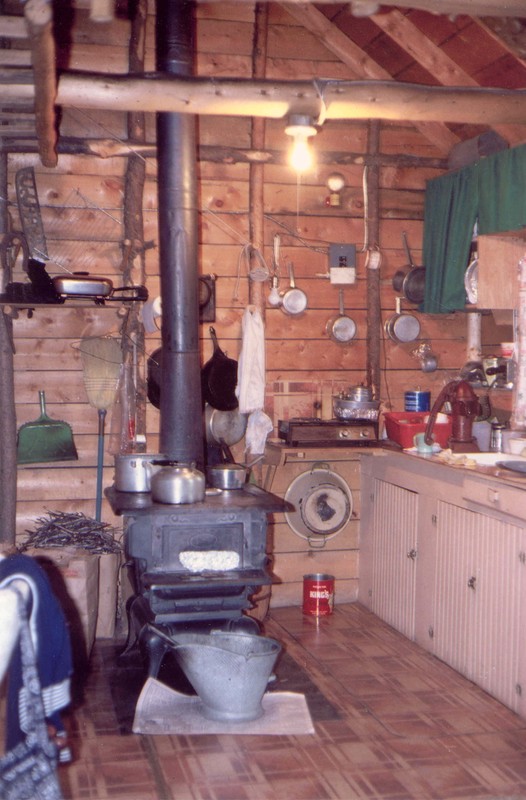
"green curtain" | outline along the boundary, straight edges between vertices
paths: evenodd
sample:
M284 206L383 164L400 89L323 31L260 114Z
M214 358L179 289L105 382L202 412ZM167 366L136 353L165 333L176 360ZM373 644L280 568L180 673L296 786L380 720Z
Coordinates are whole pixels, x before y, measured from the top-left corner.
M429 181L426 186L424 218L423 261L426 268L425 297L419 309L426 313L448 313L465 307L464 273L467 266L475 221L480 235L520 229L526 225L526 145L520 145L485 158L472 165Z
M464 272L467 267L474 226L477 217L478 197L476 189L477 182L474 167L469 167L428 182L426 190L424 219L423 262L426 268L426 275L424 300L420 310L426 313L447 313L465 306Z
M487 234L519 229L526 225L526 146L522 145L515 148L508 149L480 161L477 166L478 178L479 207L478 214L479 222L478 226L480 234Z

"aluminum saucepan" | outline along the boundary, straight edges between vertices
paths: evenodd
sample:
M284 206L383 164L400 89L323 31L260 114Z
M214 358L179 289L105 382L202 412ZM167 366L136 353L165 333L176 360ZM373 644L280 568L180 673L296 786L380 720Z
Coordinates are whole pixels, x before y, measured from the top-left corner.
M345 344L351 341L356 336L356 325L353 319L345 314L344 306L343 289L339 289L339 315L329 319L326 325L326 329L329 336L333 341L341 344Z
M205 405L205 422L206 438L209 443L216 444L220 444L224 442L229 446L236 444L242 439L246 432L248 419L248 415L240 412L239 409L227 411L222 411L214 408L208 404Z
M301 314L306 310L308 303L306 293L296 287L293 268L293 264L290 261L289 266L289 279L290 287L282 296L282 300L281 307L285 313L295 316Z
M396 297L396 313L389 319L385 323L385 330L390 339L396 343L405 343L414 341L420 336L420 324L417 318L411 314L401 313L401 298Z
M218 464L208 468L207 473L208 479L212 487L224 490L237 490L242 489L246 482L248 474L248 469L240 464L227 463Z
M160 465L153 465L154 460L161 460L165 458L162 454L146 454L134 453L132 454L119 454L115 455L115 462L114 485L116 490L122 492L143 493L150 492L151 488L151 476L160 469Z

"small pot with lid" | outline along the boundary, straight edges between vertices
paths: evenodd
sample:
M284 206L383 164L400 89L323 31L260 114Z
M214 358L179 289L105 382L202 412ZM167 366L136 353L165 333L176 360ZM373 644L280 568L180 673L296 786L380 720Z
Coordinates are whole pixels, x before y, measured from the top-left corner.
M117 491L137 493L146 493L151 491L151 476L160 469L160 466L152 466L165 457L159 454L146 454L134 453L132 454L119 454L115 455L115 462L114 485Z
M189 504L201 502L205 499L205 477L203 473L196 469L194 464L186 464L166 459L151 462L160 468L151 478L151 491L152 499L156 502L166 504Z
M367 420L377 420L379 409L379 402L372 399L372 391L371 387L361 385L350 387L346 392L342 392L337 396L333 396L333 413L336 418L343 421L356 419Z

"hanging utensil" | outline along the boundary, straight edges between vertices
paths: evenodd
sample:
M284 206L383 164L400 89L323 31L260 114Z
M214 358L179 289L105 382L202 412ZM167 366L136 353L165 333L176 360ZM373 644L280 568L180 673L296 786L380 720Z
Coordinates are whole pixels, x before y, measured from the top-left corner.
M414 265L408 243L406 233L402 231L402 239L408 263L408 266L401 270L397 271L393 277L392 282L393 289L397 292L401 292L408 301L415 304L419 304L424 301L425 283L425 267Z
M269 305L276 307L277 306L281 305L282 299L279 290L279 270L280 248L280 235L275 233L273 241L273 275L271 279L271 289L268 298Z
M215 444L219 444L223 441L230 446L236 444L242 439L246 432L248 419L248 415L240 412L238 409L227 411L221 411L212 407L207 404L205 408L205 418L206 438L208 443Z
M405 343L413 341L418 338L420 331L420 324L417 318L413 315L401 312L401 298L396 297L396 312L385 324L385 330L390 339L396 343Z
M80 346L84 377L84 383L90 405L98 410L98 441L97 464L96 513L95 517L97 521L101 521L105 421L107 410L114 404L118 388L122 359L122 350L120 341L111 337L92 337L82 339Z
M208 404L217 409L224 411L235 410L238 406L238 401L235 395L235 390L237 385L238 365L237 361L228 357L223 351L219 345L214 327L210 326L209 331L213 342L214 350L212 356L202 369L201 375L202 395L203 402Z
M47 253L47 245L41 218L40 208L36 185L34 167L26 167L16 171L15 181L17 200L22 229L28 244L31 256L42 261L46 261L50 258Z
M342 287L339 290L339 315L329 319L326 325L326 329L329 336L333 341L343 344L347 343L353 339L356 334L356 325L353 319L345 314L344 305L344 291Z
M71 428L68 423L50 418L46 413L45 396L44 391L39 391L39 396L41 413L39 418L35 421L23 424L18 431L17 448L17 464L23 464L72 460L78 460L78 455L74 442Z
M289 262L289 284L290 288L282 295L282 302L281 306L285 313L295 316L301 314L306 310L308 301L305 292L296 287L293 266L292 262Z

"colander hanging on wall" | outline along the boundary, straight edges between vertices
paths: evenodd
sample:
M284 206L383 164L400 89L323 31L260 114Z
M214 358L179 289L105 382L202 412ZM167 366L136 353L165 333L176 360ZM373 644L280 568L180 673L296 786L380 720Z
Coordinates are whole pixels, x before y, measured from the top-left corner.
M299 475L290 483L284 499L293 505L295 511L286 511L285 516L290 528L299 536L307 540L312 548L322 548L328 539L332 538L343 530L352 517L353 507L353 499L352 492L343 478L329 468L328 463L316 462L310 470Z

